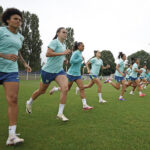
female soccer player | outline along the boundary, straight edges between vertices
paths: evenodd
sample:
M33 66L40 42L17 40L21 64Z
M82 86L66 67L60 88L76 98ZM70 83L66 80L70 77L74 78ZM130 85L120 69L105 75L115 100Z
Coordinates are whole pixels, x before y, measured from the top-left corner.
M125 77L124 71L125 65L124 63L126 59L126 55L124 53L120 52L118 58L120 59L119 62L116 67L115 78L116 82L117 82L116 84L111 81L111 79L107 79L105 82L105 83L109 83L115 88L119 90L120 89L120 85L122 84L122 88L121 93L119 99L119 100L123 100L121 101L125 100L123 97L125 91L126 85L125 86L125 81L124 77Z
M126 79L128 82L129 78L129 77L132 71L132 65L131 63L126 71Z
M47 49L46 57L48 57L46 64L42 67L41 73L41 77L42 81L41 81L39 89L38 89L34 92L33 93L31 97L26 103L26 112L28 113L32 113L32 104L36 99L36 98L45 93L51 82L55 80L60 87L61 89L60 101L59 110L57 116L57 118L63 121L67 121L69 120L68 118L64 116L63 111L65 106L67 94L68 92L68 81L65 73L63 69L63 64L65 59L65 55L70 54L71 52L71 50L67 49L66 51L66 46L64 42L65 42L67 36L67 32L65 28L63 26L56 31L56 34L54 38L50 43L48 46L48 51Z
M147 70L146 71L147 67L148 66L144 65L143 68L139 69L142 70L142 74L141 72L140 76L141 84L140 82L141 86L145 88L147 82L146 78L146 74Z
M68 87L69 89L69 91L75 81L78 86L80 90L80 95L82 100L83 106L83 110L89 110L94 108L92 107L88 105L87 106L86 98L85 96L83 83L81 77L81 66L84 59L82 55L82 51L84 50L84 44L81 42L75 42L74 49L75 52L72 55L70 61L71 66L70 67L67 73L67 75L69 82ZM50 94L52 94L56 91L60 90L59 86L57 89L57 87L53 87L53 88L50 92Z
M2 15L2 19L3 23L7 26L1 27L0 28L0 82L3 86L5 91L5 95L8 103L8 109L9 129L9 134L8 138L6 142L6 145L15 145L15 144L24 142L24 139L18 137L16 133L16 129L18 112L18 99L19 83L18 66L17 61L19 58L28 72L31 72L31 69L24 60L19 50L22 48L22 43L23 45L24 38L18 31L19 27L21 26L22 20L22 14L18 9L12 8L8 8Z
M100 81L98 77L101 67L102 69L106 69L110 68L110 65L108 65L105 67L104 68L103 61L101 58L101 54L100 51L96 50L98 51L94 51L94 55L96 55L91 59L90 59L86 65L89 76L91 80L89 84L88 85L84 85L84 89L89 88L93 86L95 83L97 86L97 90L99 99L99 103L104 103L108 101L102 99L102 95L101 90L102 86ZM76 90L76 94L78 92L79 88L77 86ZM89 65L91 65L91 69L90 71Z
M146 95L142 93L141 84L140 86L140 81L138 79L138 73L142 73L142 70L138 69L138 66L140 63L139 59L135 58L137 59L132 58L133 65L131 74L130 75L130 80L128 82L127 87L133 84L136 84L138 88L139 94L140 97L142 97Z

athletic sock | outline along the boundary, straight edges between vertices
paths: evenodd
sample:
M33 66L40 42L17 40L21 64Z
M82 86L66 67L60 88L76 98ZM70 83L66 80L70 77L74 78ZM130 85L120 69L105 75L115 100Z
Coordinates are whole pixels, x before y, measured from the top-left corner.
M9 130L8 128L9 132L9 137L11 135L15 135L16 133L16 125L9 126Z
M102 101L102 93L98 93L99 99L99 101Z
M83 107L87 105L86 99L84 99L86 98L82 99Z
M31 105L32 105L33 101L32 97L26 102Z
M58 114L63 114L63 109L64 111L65 104L59 104L59 107Z

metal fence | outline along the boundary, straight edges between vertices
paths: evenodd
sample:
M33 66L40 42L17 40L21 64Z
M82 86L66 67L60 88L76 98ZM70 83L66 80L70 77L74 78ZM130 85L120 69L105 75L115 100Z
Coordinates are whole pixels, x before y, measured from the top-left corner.
M29 73L20 71L19 73L20 79L21 80L40 80L40 72L35 72ZM99 79L102 80L106 80L106 79L111 77L113 80L114 76L113 74L109 76L99 76ZM88 74L84 74L83 76L82 74L82 79L85 80L90 80L89 75Z

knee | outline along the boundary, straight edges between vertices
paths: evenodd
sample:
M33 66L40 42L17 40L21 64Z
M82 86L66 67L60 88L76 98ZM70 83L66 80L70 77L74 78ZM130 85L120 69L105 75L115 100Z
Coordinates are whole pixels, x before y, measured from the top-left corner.
M40 95L41 94L45 94L46 90L39 90Z
M64 86L66 87L61 88L61 92L66 93L67 93L69 89L68 86Z
M79 88L81 92L82 91L84 90L84 87L81 87Z
M17 105L18 100L18 96L14 94L12 95L7 96L7 98L9 105Z

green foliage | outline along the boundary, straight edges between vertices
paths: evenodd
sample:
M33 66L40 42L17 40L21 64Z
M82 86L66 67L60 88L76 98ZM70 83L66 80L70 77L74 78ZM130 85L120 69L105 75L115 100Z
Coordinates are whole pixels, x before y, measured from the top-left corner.
M2 17L3 9L1 5L0 7L0 26L2 26L2 22L1 17Z
M137 52L130 55L129 55L127 59L128 59L129 65L131 62L131 58L139 58L140 60L140 64L141 68L143 65L147 65L147 66L150 70L150 53L145 52L147 51L142 50L141 51L137 51Z
M110 68L109 69L101 70L101 73L99 74L105 75L109 75L115 73L115 68L116 66L114 57L111 51L107 50L103 50L101 53L101 58L103 61L105 67L108 63L110 66Z
M27 61L25 62L29 62L30 66L31 66L33 71L39 71L41 67L41 60L40 55L41 51L42 41L40 38L39 27L39 19L37 15L35 14L31 14L31 13L27 11L28 12L23 12L23 21L22 26L20 31L24 37L25 38L22 50L21 51L23 58ZM24 69L23 65L20 62L19 65L20 70Z

